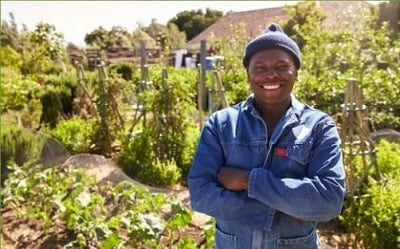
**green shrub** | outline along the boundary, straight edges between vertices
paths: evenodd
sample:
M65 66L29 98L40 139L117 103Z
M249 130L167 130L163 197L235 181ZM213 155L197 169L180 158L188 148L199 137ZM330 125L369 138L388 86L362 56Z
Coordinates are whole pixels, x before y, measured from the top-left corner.
M111 74L115 72L116 73L120 75L124 80L129 81L133 79L133 74L136 70L136 68L135 64L128 62L120 62L110 66L108 70Z
M182 175L187 173L194 153L194 147L197 143L197 139L194 135L199 133L193 133L194 125L194 115L195 111L193 103L195 93L193 89L195 80L191 81L193 75L191 71L171 69L172 74L167 77L163 77L160 68L154 67L152 70L152 77L153 89L141 92L138 96L146 111L146 119L143 118L139 124L134 127L132 134L124 135L121 139L121 153L118 158L118 163L128 175L145 183L152 184L170 185L180 180ZM166 175L163 171L169 171ZM151 174L155 174L152 178Z
M181 163L179 167L181 171L182 179L181 178L182 183L186 184L187 176L189 172L197 146L200 135L200 130L198 126L188 126L186 131L185 134L185 144L186 146L182 152L180 157L181 161Z
M154 155L152 148L151 140L149 136L149 130L136 130L131 134L121 137L121 153L117 159L118 163L122 168L124 172L133 178L137 178L138 174L145 165L151 165Z
M13 124L5 123L3 122L1 126L0 132L1 136L1 162L2 184L9 170L7 166L13 163L15 163L20 166L27 163L38 159L43 148L44 140L37 136L33 133L27 130L21 126L16 126Z
M12 73L14 72L6 71L7 73L3 72L3 67L2 69L1 82L0 86L1 92L1 114L11 110L17 111L22 110L25 106L37 101L40 97L42 93L42 88L40 84L33 78L25 77Z
M11 46L5 46L0 49L0 54L1 62L0 60L1 67L9 67L20 70L19 69L22 64L22 61L21 54L20 54L14 50Z
M145 182L154 186L170 186L178 182L181 177L180 171L175 162L173 161L166 161L162 162L158 159L150 165L144 165L139 172L137 178Z
M42 114L42 105L39 99L40 89L33 85L31 80L21 80L15 85L10 86L11 81L5 80L1 83L2 100L0 105L2 113L1 116L1 122L15 123L16 125L20 125L28 129L36 130L40 125L40 118Z
M75 92L77 85L75 74L65 74L60 75L47 75L43 77L44 86L43 87L43 93L41 99L43 110L41 118L41 123L50 126L51 128L55 127L57 123L63 118L67 117L73 114L73 100L75 96Z
M226 91L226 96L230 104L235 104L248 97L250 90L245 69L242 64L243 50L247 42L246 28L242 24L228 26L233 35L219 39L211 38L211 43L215 50L218 51L218 55L224 56L224 69L220 70L222 83Z
M399 156L400 149L400 145L382 140L378 145L377 162L380 169L384 177L382 181L377 181L369 178L368 185L362 185L361 193L350 205L344 212L341 221L348 230L356 234L358 238L362 240L365 248L380 249L392 248L396 249L400 249L400 160Z
M70 119L60 121L54 129L45 128L41 130L46 133L47 133L58 140L69 152L74 153L80 153L89 152L90 142L90 138L92 134L93 130L93 122L79 118L80 117L75 117Z
M378 145L377 158L377 163L382 174L389 176L395 176L400 174L400 144L391 142L389 142L386 140L381 140Z
M37 136L33 133L27 130L21 126L16 126L12 124L2 123L1 128L1 162L2 166L6 164L9 160L14 161L17 165L21 165L31 160L37 159L40 155L43 144L43 139Z

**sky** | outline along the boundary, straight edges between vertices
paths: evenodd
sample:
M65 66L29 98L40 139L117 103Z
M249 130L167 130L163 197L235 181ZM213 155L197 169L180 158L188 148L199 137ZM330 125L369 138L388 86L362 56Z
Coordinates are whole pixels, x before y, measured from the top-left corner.
M164 25L177 14L183 11L188 10L188 11L202 9L204 14L207 8L221 11L225 14L230 11L234 12L276 7L280 6L296 4L298 1L205 1L94 1L5 1L1 0L1 19L10 22L9 13L13 13L15 19L20 29L24 23L29 30L34 30L36 25L41 22L47 23L55 26L57 32L62 33L66 42L71 42L79 46L85 47L84 36L101 26L109 31L114 26L119 26L126 29L129 32L133 32L139 25L148 26L154 18L159 23ZM369 2L378 3L383 1L367 1Z
M29 30L34 30L36 25L41 22L54 25L57 32L63 33L66 43L71 42L79 46L84 46L84 35L102 26L109 31L114 26L120 26L131 32L137 29L139 23L147 27L154 18L157 22L164 25L178 13L187 10L187 11L202 9L205 14L206 8L222 11L225 14L230 11L244 11L256 9L268 8L296 4L298 1L5 1L1 0L1 19L10 22L9 13L13 13L15 19L20 29L24 23Z

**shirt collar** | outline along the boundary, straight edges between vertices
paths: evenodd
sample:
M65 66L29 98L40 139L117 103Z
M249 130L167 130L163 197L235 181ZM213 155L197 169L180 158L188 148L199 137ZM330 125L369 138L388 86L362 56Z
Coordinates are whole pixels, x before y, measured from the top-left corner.
M298 100L292 93L291 95L291 107L289 108L289 112L294 114L298 117L299 117L301 113L305 106L305 105ZM255 110L254 103L254 94L251 94L242 104L242 106L243 110L247 111L247 110L251 112L251 111Z

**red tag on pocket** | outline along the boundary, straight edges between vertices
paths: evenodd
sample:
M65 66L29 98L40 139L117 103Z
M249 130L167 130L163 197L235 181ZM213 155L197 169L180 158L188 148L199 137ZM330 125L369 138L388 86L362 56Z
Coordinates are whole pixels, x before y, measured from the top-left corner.
M275 155L279 157L285 157L287 156L287 152L286 148L279 147L275 149Z

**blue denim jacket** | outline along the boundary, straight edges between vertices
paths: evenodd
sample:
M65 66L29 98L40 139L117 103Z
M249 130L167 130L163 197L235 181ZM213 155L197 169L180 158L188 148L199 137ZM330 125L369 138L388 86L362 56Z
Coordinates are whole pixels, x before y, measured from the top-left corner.
M340 144L340 138L333 120L326 114L302 104L292 95L291 106L279 122L269 139L266 125L253 105L255 99L251 96L246 100L236 105L216 112L205 123L188 178L191 205L193 209L216 218L215 244L217 249L242 249L319 248L319 242L316 232L317 221L327 221L340 214L345 192L345 175ZM217 183L217 173L224 166L250 170L248 191L230 191L223 188Z

